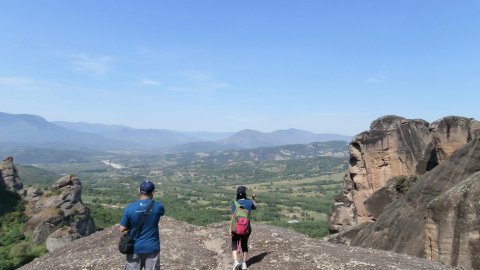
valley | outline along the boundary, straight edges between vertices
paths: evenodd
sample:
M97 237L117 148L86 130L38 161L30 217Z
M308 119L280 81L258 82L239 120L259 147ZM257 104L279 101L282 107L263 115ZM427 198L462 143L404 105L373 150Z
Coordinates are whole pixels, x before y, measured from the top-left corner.
M249 189L249 194L256 192L259 206L252 219L257 222L276 225L293 229L312 237L320 237L328 234L327 219L334 196L341 190L347 162L347 143L339 141L292 145L244 150L223 150L212 152L150 154L136 153L87 153L77 162L67 158L65 162L44 162L38 160L33 164L19 166L20 176L26 185L33 185L47 187L57 180L62 174L71 173L76 174L82 181L82 199L92 211L97 227L104 228L118 223L123 207L137 198L138 183L146 178L155 182L157 187L156 197L167 205L167 215L197 225L203 225L228 220L231 204L234 198L236 186L245 184Z

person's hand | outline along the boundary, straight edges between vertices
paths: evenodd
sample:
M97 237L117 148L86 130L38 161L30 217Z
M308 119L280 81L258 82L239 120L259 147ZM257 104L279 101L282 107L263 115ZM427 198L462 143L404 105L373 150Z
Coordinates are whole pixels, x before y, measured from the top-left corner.
M256 194L254 192L252 195L252 199L255 200L256 198Z

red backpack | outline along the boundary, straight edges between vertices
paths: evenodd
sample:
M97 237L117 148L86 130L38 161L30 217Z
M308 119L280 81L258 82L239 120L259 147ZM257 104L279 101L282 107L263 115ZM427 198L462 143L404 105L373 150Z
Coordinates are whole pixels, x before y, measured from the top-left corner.
M249 211L244 208L243 206L238 203L238 201L234 202L236 208L232 221L232 227L231 225L232 230L235 234L243 236L249 234L250 230L250 225L249 227L250 219L250 215Z

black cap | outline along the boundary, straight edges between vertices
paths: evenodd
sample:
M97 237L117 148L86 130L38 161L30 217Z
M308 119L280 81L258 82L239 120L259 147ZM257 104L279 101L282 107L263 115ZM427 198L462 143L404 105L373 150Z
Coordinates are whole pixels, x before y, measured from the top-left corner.
M237 195L246 195L246 190L248 189L244 186L239 186L237 189Z

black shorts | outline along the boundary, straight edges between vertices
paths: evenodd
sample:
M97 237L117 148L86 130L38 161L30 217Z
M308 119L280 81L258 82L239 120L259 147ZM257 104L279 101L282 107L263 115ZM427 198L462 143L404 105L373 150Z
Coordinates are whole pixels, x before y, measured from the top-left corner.
M241 246L242 252L248 252L248 241L250 234L244 235L243 236L232 233L232 240L231 245L232 251L238 250L237 249L238 241L242 242L241 243Z

